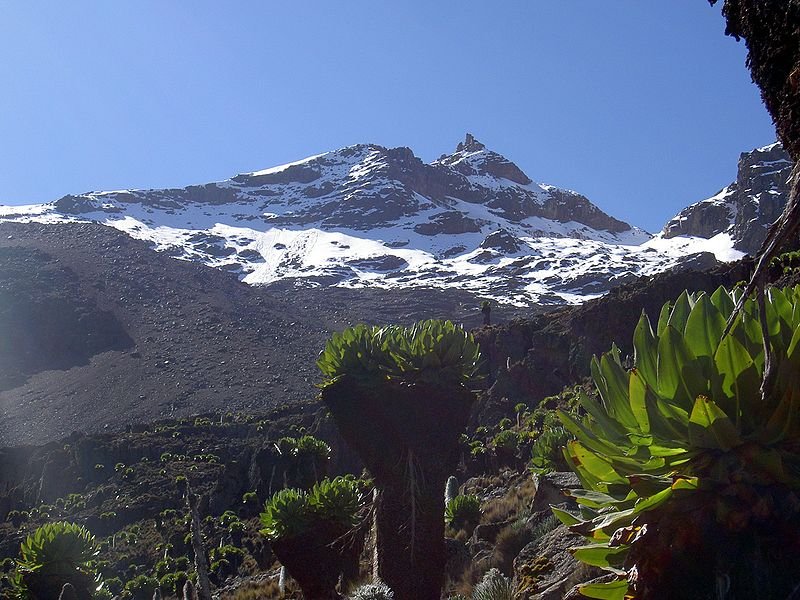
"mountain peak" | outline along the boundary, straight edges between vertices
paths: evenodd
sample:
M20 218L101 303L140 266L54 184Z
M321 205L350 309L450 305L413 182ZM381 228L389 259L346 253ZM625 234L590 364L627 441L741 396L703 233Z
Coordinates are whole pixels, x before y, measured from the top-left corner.
M471 133L466 133L465 141L458 144L456 148L456 153L463 152L476 152L481 151L486 149L486 146L477 140L475 138Z
M532 180L515 164L500 154L488 149L470 133L466 133L465 140L457 145L456 150L453 154L442 156L435 162L450 167L466 176L479 175L488 175L495 178L504 179L523 186L531 184Z

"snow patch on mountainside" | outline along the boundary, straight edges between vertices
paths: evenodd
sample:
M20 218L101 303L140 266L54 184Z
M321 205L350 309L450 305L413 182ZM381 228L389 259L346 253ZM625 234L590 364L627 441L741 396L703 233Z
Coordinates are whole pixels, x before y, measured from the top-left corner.
M293 278L308 285L393 288L422 287L467 289L481 296L518 305L574 303L600 295L615 285L643 275L650 275L681 265L689 257L727 261L741 257L728 233L708 238L654 236L607 215L578 193L532 182L515 164L469 137L454 152L426 165L407 148L390 149L368 144L357 145L267 169L239 175L227 181L176 189L94 192L62 198L51 204L0 208L0 220L50 222L97 221L152 243L156 249L181 260L192 260L235 273L247 284L264 285Z

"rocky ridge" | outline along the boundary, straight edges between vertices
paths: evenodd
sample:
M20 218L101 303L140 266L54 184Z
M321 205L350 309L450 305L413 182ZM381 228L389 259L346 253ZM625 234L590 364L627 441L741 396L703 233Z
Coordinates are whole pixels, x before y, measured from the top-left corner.
M721 243L708 244L703 238L657 238L603 212L581 194L533 182L517 165L468 135L453 151L426 165L408 148L387 148L372 144L360 144L269 169L238 175L226 181L173 189L96 192L66 196L50 204L22 207L0 207L0 220L47 222L94 221L113 226L171 256L232 272L248 284L267 285L289 280L312 286L388 290L430 288L466 290L484 297L521 306L574 303L603 294L617 284L684 265L736 259L740 254Z
M781 214L789 196L788 181L793 163L779 142L748 152L742 153L739 159L736 180L712 197L691 205L670 220L665 226L662 233L664 238L669 239L679 236L694 236L708 239L724 233L733 239L733 248L754 256L765 239L768 228Z

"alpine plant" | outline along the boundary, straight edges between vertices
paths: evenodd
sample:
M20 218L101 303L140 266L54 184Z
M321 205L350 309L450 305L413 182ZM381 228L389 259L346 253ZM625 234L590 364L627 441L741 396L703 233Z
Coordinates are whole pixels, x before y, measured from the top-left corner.
M625 369L618 347L591 361L591 370L601 401L580 398L586 418L558 412L564 427L577 438L565 447L564 457L584 487L570 492L581 508L577 514L554 508L561 521L586 537L588 544L572 550L577 559L615 573L615 581L584 585L580 592L588 598L725 598L788 597L800 579L800 568L793 558L800 549L800 299L800 287L766 290L762 303L748 298L726 337L722 332L742 292L719 288L712 295L683 293L674 304L664 304L655 328L643 313L635 330L633 368ZM773 365L765 377L765 358L768 354Z

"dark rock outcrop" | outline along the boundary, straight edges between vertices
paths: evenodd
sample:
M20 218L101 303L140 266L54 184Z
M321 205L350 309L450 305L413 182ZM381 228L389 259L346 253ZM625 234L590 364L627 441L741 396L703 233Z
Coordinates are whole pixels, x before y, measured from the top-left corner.
M591 357L608 351L613 343L617 343L624 355L632 353L631 336L643 310L652 320L656 319L664 302L674 300L684 289L711 292L721 285L730 286L748 278L752 265L748 260L729 265L723 265L706 272L680 271L661 274L650 279L645 278L615 288L607 295L578 306L562 308L525 319L514 320L509 323L482 328L475 333L486 360L491 386L476 411L475 419L479 422L497 422L501 417L513 415L513 406L518 403L535 404L588 376Z
M728 233L734 241L734 248L753 255L757 252L764 240L769 227L780 215L789 197L788 179L793 165L780 144L778 143L741 154L739 161L736 181L712 197L687 207L665 225L663 232L665 238L680 236L693 236L709 238L721 233Z

